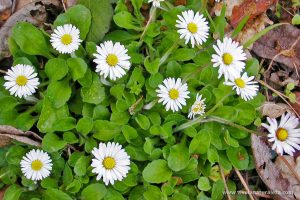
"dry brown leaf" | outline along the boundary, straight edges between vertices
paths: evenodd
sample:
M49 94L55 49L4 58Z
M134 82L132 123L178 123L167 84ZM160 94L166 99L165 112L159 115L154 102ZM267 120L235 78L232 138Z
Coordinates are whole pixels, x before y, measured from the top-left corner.
M282 103L277 103L277 104L273 102L265 102L259 109L263 116L267 116L271 118L276 118L280 116L287 111L291 110L289 109L291 108L287 105Z
M0 134L0 139L4 138L2 137L7 137L13 139L22 143L23 143L34 146L41 146L41 143L33 140L25 136L12 135L8 134Z
M37 26L42 26L45 21L47 16L46 7L50 5L57 6L61 5L59 0L36 0L31 3L28 4L18 11L11 16L5 23L0 30L0 60L5 57L9 57L11 55L10 54L7 43L7 38L10 36L11 32L11 28L19 21L26 21L33 24ZM34 13L34 16L31 15Z
M13 4L12 0L0 0L0 28L4 22L8 19L11 14Z
M270 152L270 148L267 144L266 142L267 138L264 136L258 136L252 133L251 138L251 145L253 153L255 164L256 169L259 175L262 180L271 191L292 191L293 187L289 181L290 180L285 178L281 175L279 167L276 164L272 162L272 157ZM287 200L293 200L295 199L293 195L291 194L274 194L274 199Z
M282 25L270 31L256 42L255 42L253 46L252 51L260 57L269 59L273 59L275 57L274 61L281 63L287 66L291 69L295 69L295 67L300 68L300 39L298 39L300 36L300 30L294 26L290 25ZM295 45L293 49L294 54L284 55L291 47L294 43ZM280 52L284 53L281 55L277 56Z

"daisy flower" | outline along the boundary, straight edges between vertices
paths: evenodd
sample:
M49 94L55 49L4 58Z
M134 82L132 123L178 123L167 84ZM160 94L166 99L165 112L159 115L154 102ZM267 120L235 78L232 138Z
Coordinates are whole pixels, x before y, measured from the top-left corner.
M15 66L14 66L10 69L8 71L4 77L6 81L4 85L4 87L8 90L9 90L10 94L20 98L29 96L35 93L38 85L39 85L39 80L37 77L37 73L34 72L34 68L29 65L19 64Z
M223 74L226 82L231 76L239 76L245 67L245 63L242 61L246 60L246 55L243 51L242 46L239 46L239 43L234 41L230 38L225 37L223 41L217 40L217 46L213 45L214 51L215 49L216 54L213 54L212 57L211 61L213 62L213 67L219 67L219 72L218 70L219 75L218 78L220 78Z
M295 151L296 150L300 150L300 129L295 128L299 125L299 119L294 116L294 114L288 112L286 115L284 113L281 117L281 119L279 125L278 124L276 119L267 117L267 122L268 120L269 124L262 123L262 126L266 128L269 132L268 137L268 141L273 143L272 149L275 150L278 154L282 155L286 153L292 156Z
M163 84L158 85L159 89L155 90L158 94L159 99L158 102L162 102L163 105L166 105L166 109L167 111L171 109L173 112L177 111L182 108L182 105L186 105L186 101L185 99L189 98L188 93L189 95L188 87L186 83L183 84L180 78L177 79L173 78L168 78L163 81Z
M130 169L130 158L128 154L122 148L122 146L117 143L112 142L108 142L108 144L102 143L99 144L99 148L94 148L92 152L95 158L91 160L93 161L92 162L91 166L95 168L91 171L96 174L97 174L96 180L100 180L102 177L105 184L106 185L110 184L109 183L113 185L115 181L119 180L120 181L127 176L127 174Z
M196 100L192 106L191 105L189 116L188 114L188 118L192 119L193 117L194 119L195 115L200 115L202 116L205 112L205 110L206 106L204 101L207 99L203 98L205 99L202 99L202 95L197 94L196 96Z
M208 23L204 16L198 12L194 13L194 11L192 10L187 10L189 11L185 11L180 15L178 15L178 20L175 21L177 22L176 27L178 28L178 32L180 35L180 39L184 38L185 40L185 44L189 43L190 41L193 48L195 46L195 44L200 45L207 40L209 33L208 34L209 28Z
M93 60L97 65L96 70L96 72L98 72L106 78L109 76L110 80L115 80L118 78L120 78L126 74L126 69L127 71L130 67L130 56L128 56L127 51L127 50L124 45L122 45L118 42L115 43L115 44L111 41L106 41L103 43L99 45L101 46L97 46L97 51L98 52L93 55L97 58Z
M245 100L245 101L253 99L257 94L258 90L259 87L257 82L255 81L253 81L255 77L254 76L248 77L247 73L246 72L240 77L241 76L233 77L235 76L230 77L230 81L228 81L224 82L224 84L229 86L233 86L233 90L236 90L236 93L241 96L241 98Z
M52 169L52 161L49 155L41 150L35 150L33 149L24 156L23 157L20 164L21 166L21 170L24 175L26 178L34 181L41 180L49 176Z
M165 0L149 0L148 3L151 3L152 1L152 5L155 7L160 7L160 2L163 2Z
M51 35L51 39L50 40L53 47L55 49L59 52L63 54L69 54L75 51L79 48L80 44L82 41L80 38L80 31L76 27L71 24L66 24L62 26L58 26Z

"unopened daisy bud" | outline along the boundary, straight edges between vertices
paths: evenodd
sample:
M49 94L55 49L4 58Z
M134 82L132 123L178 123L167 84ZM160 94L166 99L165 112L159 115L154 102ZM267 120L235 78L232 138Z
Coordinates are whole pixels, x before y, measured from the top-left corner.
M160 7L160 2L163 2L165 0L148 0L148 3L151 3L152 2L153 7Z
M51 35L51 39L50 39L52 47L55 49L59 52L63 54L69 54L77 50L78 50L79 47L82 40L80 38L80 31L76 27L71 24L66 24L62 26L58 26Z
M281 119L279 125L276 119L267 117L267 122L268 120L269 124L262 123L262 126L266 128L269 132L268 137L268 141L272 143L273 143L272 148L274 150L280 155L282 155L286 153L292 156L295 152L295 150L300 150L300 129L298 128L297 128L299 124L299 120L295 115L288 112L286 115L284 113L281 117Z
M9 90L10 94L16 96L20 98L24 98L29 96L35 93L38 85L39 85L39 79L38 79L33 67L29 65L18 64L10 69L8 71L4 77L5 81L4 87L8 90Z
M34 181L41 180L49 176L51 172L52 168L52 161L49 155L45 152L41 150L35 150L33 149L25 155L22 159L20 164L21 166L21 170L24 175L26 178Z
M196 100L192 106L191 105L189 116L188 114L188 118L192 119L193 118L197 115L198 115L202 116L205 112L205 110L206 106L204 101L207 99L203 98L205 99L202 99L202 95L197 94L196 99Z

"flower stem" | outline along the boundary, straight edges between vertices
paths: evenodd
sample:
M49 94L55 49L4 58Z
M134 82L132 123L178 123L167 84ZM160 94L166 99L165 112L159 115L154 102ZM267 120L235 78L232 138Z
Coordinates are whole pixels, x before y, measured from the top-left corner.
M156 13L156 7L151 7L150 11L150 15L146 25L140 38L139 42L139 46L141 46L143 42L143 40L148 29L150 24L155 17Z
M161 66L168 58L173 51L174 50L178 47L178 40L175 42L174 43L165 53L161 58L159 62L159 66Z

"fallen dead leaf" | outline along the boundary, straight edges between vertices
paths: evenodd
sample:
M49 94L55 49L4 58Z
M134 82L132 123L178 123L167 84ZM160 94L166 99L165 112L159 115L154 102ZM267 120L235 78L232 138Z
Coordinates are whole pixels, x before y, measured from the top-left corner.
M283 25L270 31L265 35L257 41L253 45L252 51L260 57L270 59L274 59L274 61L281 63L287 66L291 69L295 70L295 67L300 68L300 30L292 25ZM286 50L289 50L292 46L294 44L293 53L291 54L285 55ZM279 55L281 52L284 54Z
M5 23L0 30L0 60L6 57L10 56L9 48L8 50L7 40L11 33L11 28L19 21L26 21L33 24L37 26L42 26L45 21L46 21L47 17L47 7L51 5L57 7L61 4L59 0L36 0L33 2L28 4L18 11L11 16Z
M259 15L263 13L271 6L277 2L277 0L245 0L243 3L237 6L234 6L233 10L232 11L232 15L230 19L230 24L234 27L236 27L239 23L245 16L249 15L249 20L253 19Z
M0 28L4 22L8 19L11 14L12 10L13 3L12 0L0 0Z
M284 191L293 191L293 187L289 180L289 179L283 177L278 166L274 163L272 161L272 156L270 152L270 148L267 143L267 138L264 136L258 136L252 133L251 138L251 145L253 153L255 164L256 169L259 175L262 180L271 191L283 192ZM278 200L293 200L295 199L293 195L289 194L280 193L278 194L273 194L273 199Z
M296 103L293 103L291 104L292 106L299 115L300 113L300 105ZM299 102L300 102L300 92L296 91L298 92L294 92L294 93L296 96L296 101Z
M267 116L271 118L275 118L279 117L287 111L291 110L289 109L291 108L287 105L282 103L277 103L277 104L273 102L265 102L259 109L263 116Z

